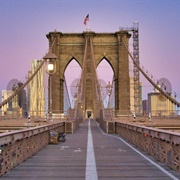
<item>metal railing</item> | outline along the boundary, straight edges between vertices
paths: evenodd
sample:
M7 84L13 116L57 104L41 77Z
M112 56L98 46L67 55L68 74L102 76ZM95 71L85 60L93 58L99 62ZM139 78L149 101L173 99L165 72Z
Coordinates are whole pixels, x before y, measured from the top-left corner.
M57 130L60 132L65 132L65 122L59 122L61 123L57 123L46 125L45 125L38 127L31 128L27 130L20 130L13 132L4 133L0 134L0 175L2 175L9 171L29 157L36 153L37 152L48 144L50 139L50 135L49 134L50 130Z
M33 119L49 120L49 115L48 111L23 111L22 109L18 108L12 108L14 109L9 109L5 111L0 110L0 120L13 119L27 119L29 118L35 120ZM52 119L61 119L65 120L67 118L68 114L68 112L62 111L57 110L57 111L54 110L52 114Z
M146 152L157 159L173 169L179 172L180 172L180 133L178 133L170 132L153 128L140 126L131 124L116 122L115 125L115 132L122 137L139 148Z
M176 118L180 118L180 110L153 110L149 111L147 110L143 110L141 114L139 115L140 114L136 115L135 113L136 117L147 117L151 116L151 118ZM134 112L129 110L113 110L112 108L112 113L113 117L130 117L134 116Z

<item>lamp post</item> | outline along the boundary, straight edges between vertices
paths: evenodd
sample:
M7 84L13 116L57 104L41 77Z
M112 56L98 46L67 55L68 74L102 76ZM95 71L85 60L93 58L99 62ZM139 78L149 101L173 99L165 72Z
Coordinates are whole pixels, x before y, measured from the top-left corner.
M151 123L151 112L149 112L148 118Z
M107 108L110 108L110 97L112 93L112 88L113 88L111 84L110 83L109 81L106 87L106 91L109 97L108 104Z
M56 71L56 64L55 60L58 58L53 52L52 54L52 50L53 49L49 48L49 52L42 58L45 59L46 59L46 71L49 75L49 87L48 85L49 89L49 107L48 112L49 110L49 116L52 121L52 76Z

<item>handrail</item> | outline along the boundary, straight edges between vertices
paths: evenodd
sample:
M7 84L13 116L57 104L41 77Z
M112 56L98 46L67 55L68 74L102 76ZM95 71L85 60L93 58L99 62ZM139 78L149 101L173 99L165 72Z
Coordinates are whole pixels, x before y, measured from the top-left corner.
M135 131L140 132L138 133L143 133L154 138L159 138L159 139L168 141L173 143L180 144L180 133L167 131L165 130L157 129L150 127L148 127L137 125L132 124L128 123L120 122L116 122L117 126L119 124L121 127Z
M0 146L6 144L12 143L12 141L16 141L24 138L30 137L43 132L49 130L50 130L63 125L64 122L65 124L65 121L62 121L60 122L47 125L43 125L38 127L35 127L27 129L19 130L12 132L1 133L0 136Z

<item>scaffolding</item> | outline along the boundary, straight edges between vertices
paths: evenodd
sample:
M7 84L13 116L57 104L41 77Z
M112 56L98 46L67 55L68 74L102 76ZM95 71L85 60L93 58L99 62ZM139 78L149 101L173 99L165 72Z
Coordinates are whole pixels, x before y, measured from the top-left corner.
M134 74L134 106L136 114L140 114L141 113L140 109L141 103L140 98L141 96L140 91L141 93L140 84L140 75L138 67L134 64L133 70ZM133 57L137 64L139 65L139 23L137 22L133 22L133 30L132 28L133 36Z
M134 110L136 114L141 114L141 92L140 79L140 75L138 67L134 64L133 67L134 83ZM133 57L137 64L139 65L139 22L135 21L134 23L133 21L133 27L120 27L119 30L123 30L131 32L133 37Z

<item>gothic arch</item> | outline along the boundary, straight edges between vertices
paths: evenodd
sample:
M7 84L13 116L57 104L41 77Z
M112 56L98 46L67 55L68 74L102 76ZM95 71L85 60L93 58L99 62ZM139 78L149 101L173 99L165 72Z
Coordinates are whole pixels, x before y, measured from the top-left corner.
M58 109L63 110L63 75L66 68L71 60L75 58L81 67L85 58L90 58L94 59L95 67L99 64L103 58L106 59L112 68L115 78L115 110L129 110L130 102L130 94L129 65L129 61L128 54L122 42L122 37L127 45L131 35L126 31L121 30L114 33L97 33L90 31L85 32L81 33L72 33L50 32L47 36L49 42L49 46L53 45L52 49L58 58L57 66L58 66L56 74L54 74L52 79L53 89L52 88L53 93L53 97L52 97L54 109ZM86 44L89 38L91 42L91 46L87 46L92 49L94 50L90 53L89 50L91 49L86 49ZM90 54L85 56L85 52Z

